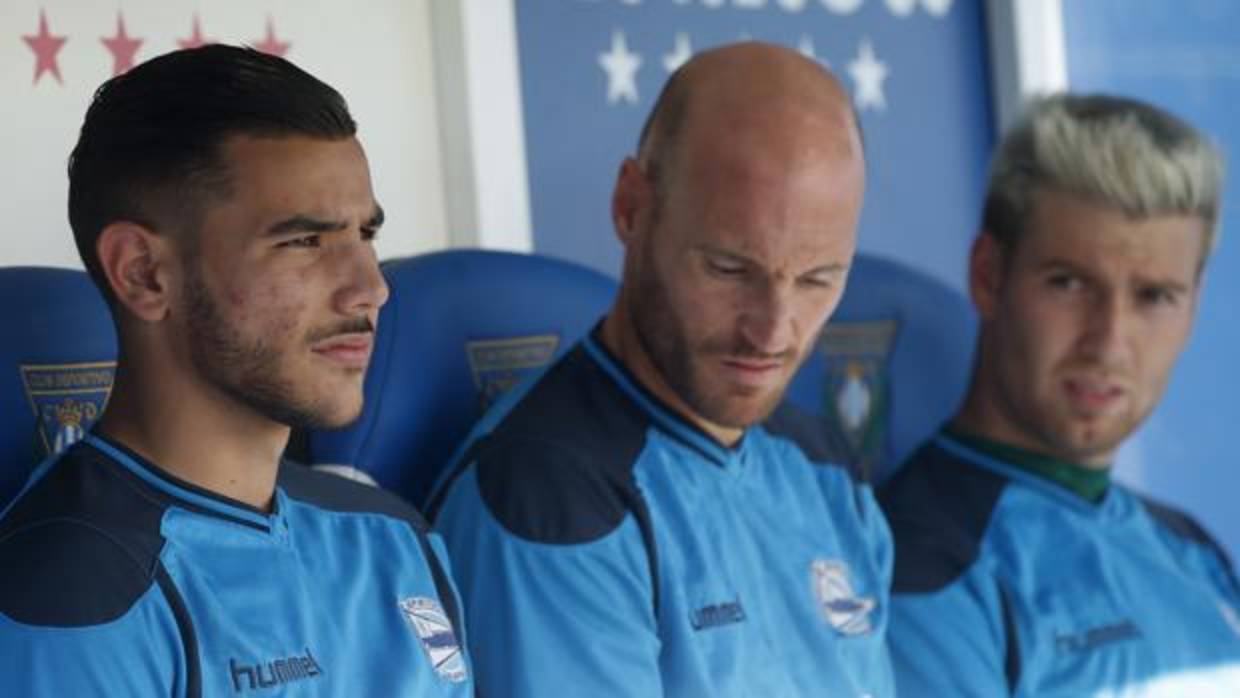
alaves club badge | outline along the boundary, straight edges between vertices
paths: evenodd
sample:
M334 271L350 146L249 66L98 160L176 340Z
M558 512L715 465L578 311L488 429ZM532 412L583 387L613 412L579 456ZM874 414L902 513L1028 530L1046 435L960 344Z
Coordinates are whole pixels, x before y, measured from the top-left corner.
M877 605L874 597L863 597L856 594L853 587L848 566L841 561L818 559L811 564L811 580L813 591L823 616L827 622L841 634L852 636L867 634L872 631L872 613Z
M888 405L888 361L899 326L895 319L863 322L832 322L825 327L819 341L819 348L826 358L824 412L846 446L848 463L858 467L866 479L873 477L875 470L887 461Z
M399 607L417 636L431 664L439 675L446 680L455 683L463 682L467 677L467 670L464 656L451 624L441 606L435 599L424 597L410 597L399 601Z
M44 456L60 453L82 437L101 414L109 396L115 374L116 362L98 362L54 365L21 365L20 370L23 384L37 423L37 437Z
M560 340L557 334L529 336L469 341L466 345L466 351L474 381L479 393L481 410L484 410L524 378L549 364L554 358Z

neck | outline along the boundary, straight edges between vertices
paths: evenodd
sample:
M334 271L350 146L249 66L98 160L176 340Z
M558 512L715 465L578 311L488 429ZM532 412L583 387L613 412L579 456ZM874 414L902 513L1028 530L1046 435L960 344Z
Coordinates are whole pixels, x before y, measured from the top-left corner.
M288 427L274 422L237 403L212 386L205 386L185 371L158 371L161 362L156 359L149 364L136 355L131 363L121 359L108 405L95 430L123 444L177 478L262 511L270 511L280 459L290 432ZM143 365L143 371L133 371L133 365Z
M643 387L671 409L724 446L732 447L741 439L744 430L720 425L704 418L691 408L669 384L638 339L635 323L625 301L625 292L622 288L616 303L604 321L601 336L604 345L625 367Z

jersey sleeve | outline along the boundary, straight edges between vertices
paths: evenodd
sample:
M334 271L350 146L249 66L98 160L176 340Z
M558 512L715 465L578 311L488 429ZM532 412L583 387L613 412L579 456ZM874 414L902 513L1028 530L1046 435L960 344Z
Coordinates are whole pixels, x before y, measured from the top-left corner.
M191 681L180 636L174 620L158 588L153 586L150 592L123 616L107 623L70 627L31 625L0 614L0 683L3 694L28 698L86 698L118 696L139 696L156 698L188 696Z
M1010 621L1007 617L1001 591L977 569L936 590L893 594L888 637L899 696L951 696L955 698L993 698L1010 695L1019 671Z
M465 608L466 623L480 694L530 698L565 695L647 698L662 696L659 662L660 643L657 634L651 574L641 534L633 516L625 516L605 531L591 526L592 534L584 539L553 535L574 527L571 523L548 520L549 511L536 512L543 526L515 532L487 508L479 489L476 470L469 469L458 479L435 519L435 527L443 537L454 567Z

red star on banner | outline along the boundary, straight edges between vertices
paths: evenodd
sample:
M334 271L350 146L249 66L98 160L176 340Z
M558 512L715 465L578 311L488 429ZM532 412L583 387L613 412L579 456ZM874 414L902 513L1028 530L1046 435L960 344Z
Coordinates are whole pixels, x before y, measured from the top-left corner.
M292 42L282 42L276 38L273 20L268 16L266 27L266 35L263 40L252 43L254 48L265 53L279 57L283 57L290 47Z
M178 39L177 44L182 49L187 49L198 48L215 42L214 40L205 38L201 32L200 19L196 12L193 17L192 29L192 33L190 37L183 39Z
M46 72L50 72L59 83L63 83L57 60L57 54L67 40L67 36L55 36L50 34L44 10L40 9L39 33L35 35L22 35L23 40L36 55L36 65L32 84L37 84L42 75Z
M120 75L133 67L135 55L142 43L143 39L129 37L126 32L123 16L118 12L116 36L110 37L101 37L101 41L113 56L113 76Z

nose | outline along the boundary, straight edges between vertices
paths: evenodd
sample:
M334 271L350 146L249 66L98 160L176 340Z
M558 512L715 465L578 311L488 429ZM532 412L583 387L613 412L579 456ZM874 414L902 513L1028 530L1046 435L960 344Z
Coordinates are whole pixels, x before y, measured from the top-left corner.
M372 245L367 242L359 240L350 242L340 261L342 282L335 295L335 303L339 312L350 316L373 315L389 298L389 288L379 266L376 253Z
M777 283L765 283L749 290L740 317L740 334L749 347L764 354L771 355L783 353L796 346L797 329L790 290Z
M1130 347L1129 337L1133 310L1122 294L1114 292L1099 293L1089 306L1085 317L1081 335L1080 348L1084 357L1106 364L1122 361Z

